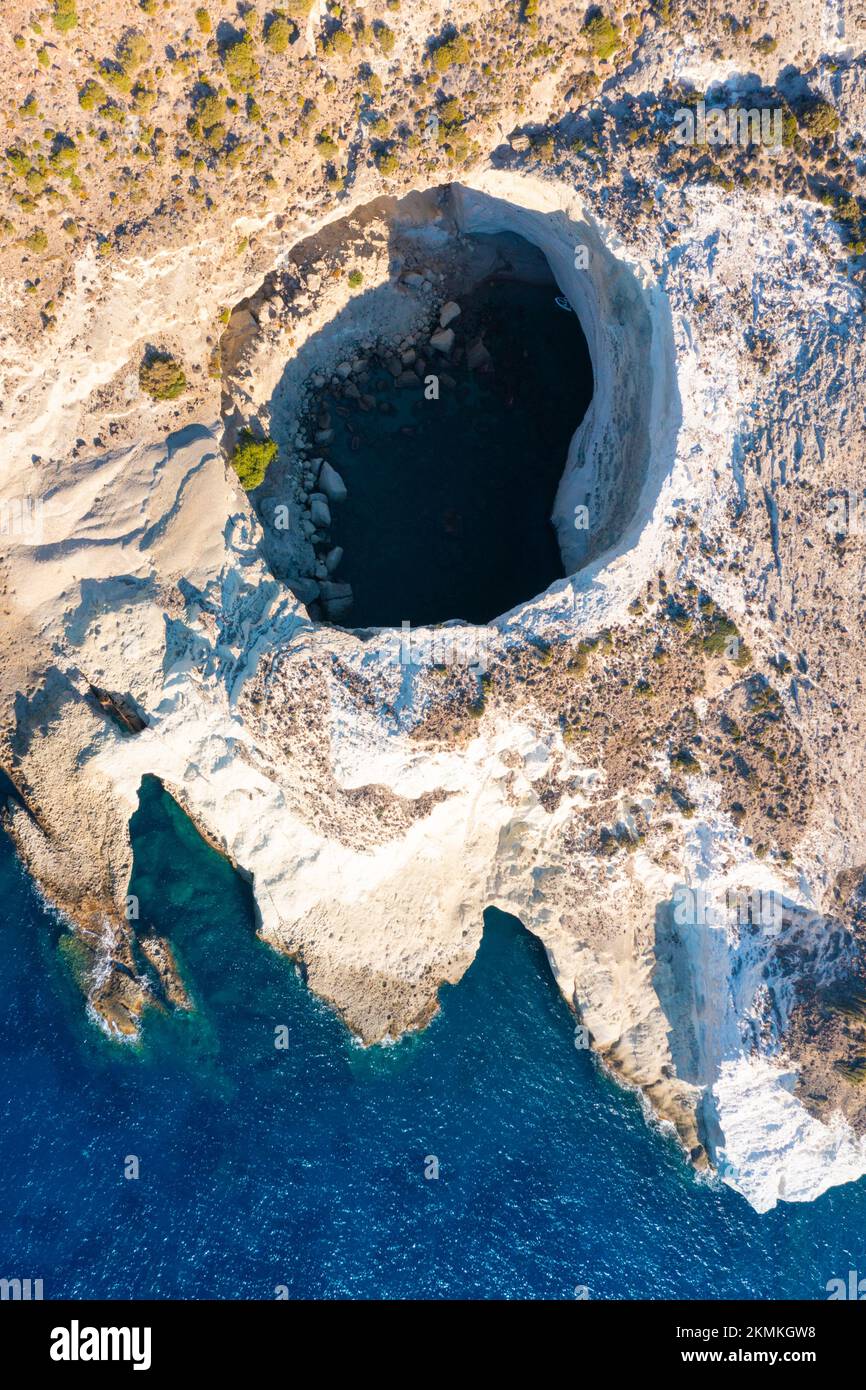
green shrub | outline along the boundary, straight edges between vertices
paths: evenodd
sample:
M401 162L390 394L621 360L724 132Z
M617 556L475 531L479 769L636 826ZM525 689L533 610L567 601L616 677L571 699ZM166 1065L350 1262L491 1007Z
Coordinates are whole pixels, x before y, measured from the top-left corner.
M437 72L444 73L451 67L455 65L463 65L470 60L470 50L468 42L464 35L459 35L442 43L434 50L432 57L433 65Z
M322 159L328 160L332 160L339 154L339 148L330 135L323 130L317 137L316 142L317 152Z
M263 481L268 468L277 454L278 447L275 441L268 439L258 441L249 430L245 429L241 433L238 443L230 461L244 490L248 492L254 490Z
M186 377L179 363L167 353L150 353L145 356L139 367L139 382L141 389L157 401L172 400L180 396L187 387Z
M66 32L76 27L78 22L78 18L76 6L76 0L54 0L54 7L52 17L52 22L55 29L60 32Z
M150 47L144 35L138 32L131 32L124 37L118 46L117 53L118 60L123 68L128 72L132 72L143 65L150 55Z
M156 93L139 82L133 88L131 94L132 109L136 114L143 115L152 109L156 102Z
M195 108L196 115L201 125L205 130L225 117L226 104L223 98L213 91L209 89L198 101Z
M345 57L351 53L353 46L352 35L346 30L340 27L327 39L323 43L323 50L326 55L334 55Z
M352 289L359 288L363 282L363 275L361 271L357 269L354 269L348 273L348 283Z
M821 138L834 132L839 127L839 117L837 112L831 104L822 100L817 100L798 112L797 118L799 126L812 138Z
M277 11L270 20L264 32L264 41L267 47L275 54L285 53L291 43L297 35L297 28L282 12Z
M597 13L585 22L583 26L583 32L589 41L593 53L599 60L608 60L620 46L621 40L619 31L607 16Z
M395 36L392 30L386 25L380 23L375 30L376 39L383 53L387 55L391 53L395 44Z
M100 74L103 80L118 93L126 95L130 92L133 84L132 77L118 64L105 59L100 68Z
M246 32L242 37L227 45L222 54L222 59L230 86L235 91L251 92L258 80L260 71L256 57L254 43L250 34Z
M399 162L395 154L390 151L385 152L383 151L376 156L376 165L380 173L387 177L392 177L399 171Z
M28 172L30 167L28 158L23 151L15 147L9 147L6 151L6 159L15 173L20 177L25 177Z
M42 228L37 228L23 239L23 243L28 250L36 254L40 254L46 250L48 243L47 235Z
M85 110L90 111L101 105L106 101L107 95L105 89L95 79L88 79L78 94L79 105Z

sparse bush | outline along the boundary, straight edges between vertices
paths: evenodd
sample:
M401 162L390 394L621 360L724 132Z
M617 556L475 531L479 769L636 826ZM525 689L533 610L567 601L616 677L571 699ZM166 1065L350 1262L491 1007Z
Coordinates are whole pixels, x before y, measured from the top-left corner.
M601 60L608 60L620 46L621 40L620 32L608 17L600 13L596 13L583 24L583 32L589 42L592 51L595 57Z
M453 66L465 65L470 59L470 50L468 41L464 35L457 36L440 44L433 52L432 57L433 65L437 72L444 73Z
M138 83L132 88L131 97L132 110L137 114L143 115L152 109L156 102L156 93L146 87L142 83Z
M831 104L822 100L817 100L798 112L797 118L800 128L811 138L820 138L832 134L839 127L839 117L837 112Z
M334 55L346 57L351 53L353 46L352 36L348 31L342 28L337 28L330 37L323 41L323 52L327 55Z
M208 11L203 7L198 7L195 12L195 17L198 28L202 34L210 34L212 31L212 23Z
M40 254L46 250L48 243L47 235L42 228L36 228L27 236L23 240L24 246L31 252L35 254Z
M100 75L106 84L122 95L127 95L131 90L133 83L132 77L117 63L106 60L100 66Z
M395 43L395 36L393 32L387 25L380 23L375 28L375 37L384 55L389 55L393 50Z
M133 72L145 63L150 55L150 47L144 35L138 32L131 32L124 37L118 46L117 53L118 60L123 68L128 72Z
M250 34L246 32L242 37L227 45L222 54L222 59L229 83L234 91L250 92L258 81L260 70L256 57L254 43Z
M348 283L351 288L355 289L360 287L363 282L363 275L361 271L357 269L354 269L348 273Z
M338 155L339 151L338 146L327 132L322 131L316 139L317 151L320 157L325 160L332 160Z
M246 429L241 432L238 443L230 461L245 491L252 491L262 483L268 468L277 454L278 447L275 441L268 439L262 441L256 440L250 430Z
M282 12L277 11L270 20L264 32L264 42L271 52L278 54L285 53L291 43L297 36L297 28Z
M106 90L95 79L88 79L78 94L79 105L85 110L90 111L103 104L107 98Z
M142 361L139 368L139 382L141 389L157 401L173 400L180 396L187 387L187 381L182 368L175 358L166 353L149 353Z
M208 90L201 96L196 105L195 112L202 128L206 130L225 117L226 105L225 100L212 90Z
M393 177L399 171L399 162L395 154L391 151L383 151L376 156L376 166L380 173L387 177Z
M76 27L78 22L76 0L54 0L54 7L52 17L52 22L55 29L60 32L66 32Z

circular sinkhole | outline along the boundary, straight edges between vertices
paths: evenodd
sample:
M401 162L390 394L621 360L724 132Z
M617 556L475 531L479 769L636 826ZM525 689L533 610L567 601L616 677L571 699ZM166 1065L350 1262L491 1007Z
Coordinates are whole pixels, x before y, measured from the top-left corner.
M294 245L257 293L235 310L223 346L233 377L271 383L271 395L251 423L279 443L278 457L253 495L270 569L306 604L312 620L363 631L459 621L485 625L534 598L619 543L634 524L649 465L655 360L652 299L603 243L595 227L530 189L537 205L528 207L460 184L394 198L381 197ZM248 387L224 397L227 438L250 423Z

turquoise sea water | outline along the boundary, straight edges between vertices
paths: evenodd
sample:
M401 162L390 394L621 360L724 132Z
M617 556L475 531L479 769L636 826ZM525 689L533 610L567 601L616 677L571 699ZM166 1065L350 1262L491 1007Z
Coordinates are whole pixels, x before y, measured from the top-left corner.
M148 779L133 823L135 862L131 891L140 897L142 922L169 934L198 1007L196 1015L150 1016L140 1049L112 1045L88 1024L56 946L60 927L43 908L4 838L0 843L3 930L0 934L0 1277L43 1278L45 1296L273 1298L279 1285L298 1297L572 1297L580 1284L595 1298L824 1298L827 1279L866 1269L866 1185L837 1188L812 1205L784 1205L760 1218L732 1191L699 1183L686 1168L675 1143L645 1123L638 1102L599 1075L589 1056L574 1049L573 1022L554 985L539 945L515 920L490 911L477 960L459 985L442 989L443 1010L427 1031L390 1048L362 1050L299 980L292 965L255 939L249 889L201 839L155 781ZM289 1027L289 1049L274 1049L274 1028ZM140 1178L124 1179L124 1159L139 1157ZM439 1180L423 1177L429 1156L439 1158Z

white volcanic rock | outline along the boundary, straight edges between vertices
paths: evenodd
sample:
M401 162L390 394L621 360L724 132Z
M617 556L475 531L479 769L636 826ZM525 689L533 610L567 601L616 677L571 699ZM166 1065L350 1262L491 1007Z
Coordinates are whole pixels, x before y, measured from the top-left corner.
M596 394L570 448L553 515L568 576L486 626L357 635L312 623L302 603L317 598L334 621L350 613L351 585L315 579L303 527L289 528L290 558L307 561L305 592L280 585L263 561L263 529L221 463L216 419L175 432L142 426L142 442L73 458L84 400L126 364L130 345L145 329L137 292L120 276L91 318L96 354L74 408L63 323L49 390L35 374L12 393L22 415L8 433L2 499L21 496L38 439L46 455L43 533L16 538L5 559L10 629L0 650L13 768L40 814L9 811L12 835L43 890L96 944L90 1006L103 1027L133 1033L146 999L133 970L117 982L129 935L122 908L130 867L128 824L144 774L157 774L199 827L250 877L265 941L304 962L307 981L369 1043L423 1025L435 1011L440 982L458 980L475 956L486 906L512 911L543 941L558 986L615 1076L638 1086L699 1159L698 1143L757 1208L808 1197L864 1171L862 1141L846 1118L799 1090L812 1059L795 1041L802 982L821 988L846 979L855 955L855 920L838 885L865 862L863 698L857 686L861 564L842 570L817 512L825 491L861 477L849 392L863 389L864 357L860 296L835 264L827 222L798 202L702 189L685 192L677 243L647 226L627 244L569 184L486 168L455 189L448 225L438 202L416 198L411 212L428 261L457 232L517 233L540 248L581 320L592 353ZM392 344L420 332L417 285L391 277L384 251L362 297L324 276L292 355L245 324L226 389L230 427L254 420L293 440L306 378L328 380L365 337L389 329ZM761 747L781 730L798 813L765 815L753 775L742 816L731 807L729 767L706 769L720 722L768 700L775 693ZM738 624L756 656L752 675L713 657L667 614L667 598L692 586ZM789 905L784 924L675 922L669 909L683 883L718 900L739 887L776 893ZM87 686L126 693L146 711L148 726L132 738L95 709ZM755 314L776 333L779 378L769 382L743 348ZM174 276L141 267L153 322L174 321ZM703 739L696 762L675 773L662 730L670 720ZM782 649L803 662L782 681L769 663ZM443 664L454 678L460 720L441 698ZM323 478L311 521L331 521ZM287 257L300 236L284 227L274 258ZM767 402L786 380L793 390L774 416ZM760 752L732 734L731 759ZM588 269L576 268L576 246L591 248ZM831 643L824 639L828 612L839 617ZM621 687L632 722L612 703Z

